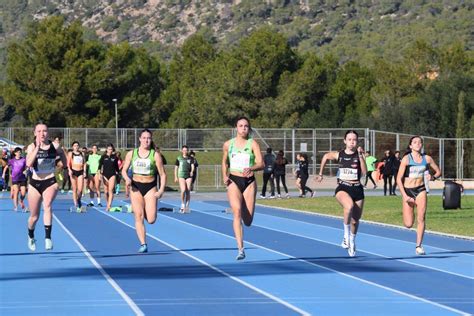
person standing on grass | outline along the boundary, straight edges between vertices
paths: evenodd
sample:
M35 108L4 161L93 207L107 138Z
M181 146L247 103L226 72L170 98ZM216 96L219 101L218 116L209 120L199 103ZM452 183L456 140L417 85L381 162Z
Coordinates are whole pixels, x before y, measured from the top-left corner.
M34 129L35 141L27 147L27 151L26 164L28 168L32 168L32 174L29 182L28 193L28 203L30 211L30 216L28 220L28 248L32 251L36 251L36 241L34 237L35 226L39 218L41 203L43 206L43 220L45 231L45 250L53 250L53 243L51 238L52 224L52 204L58 192L58 186L56 182L55 171L55 165L56 157L61 149L48 140L48 127L42 123L37 123Z
M138 252L143 253L148 252L148 247L146 241L146 231L144 223L145 218L149 224L155 223L157 216L157 200L162 197L166 184L167 177L160 154L155 151L155 146L152 139L152 134L150 130L145 129L140 132L139 140L140 146L128 152L125 158L122 170L122 176L125 182L126 192L130 192L131 204L135 219L135 226L140 245ZM159 175L160 182L160 189L157 191L157 175ZM129 169L130 167L132 176L129 178Z
M376 189L377 187L376 183L373 178L372 175L372 174L376 169L375 164L377 161L377 159L369 153L371 152L367 150L365 159L367 167L367 175L365 179L365 182L364 187L367 187L368 180L370 179L373 184L373 189Z
M190 201L191 197L190 190L192 182L192 178L194 173L194 169L193 158L188 155L189 149L187 145L182 146L181 154L177 158L175 164L175 168L174 172L175 176L174 182L179 184L181 195L181 203L180 212L184 213L189 211Z
M393 174L395 178L393 183L391 195L396 195L395 190L396 192L397 182L396 177L397 177L401 162L400 151L395 151L394 156L394 158L392 166L392 174Z
M300 179L301 195L298 197L302 197L300 198L306 197L306 192L310 192L310 197L314 197L315 193L312 189L307 186L306 185L307 182L309 178L309 170L308 157L306 153L300 155Z
M364 154L364 150L360 147L357 147L358 139L358 134L355 130L350 130L345 133L344 139L345 149L338 152L328 152L323 156L319 174L316 178L317 181L321 182L323 178L323 170L328 160L337 160L339 164L337 175L337 179L338 185L335 192L336 199L343 208L344 214L344 237L341 246L347 250L350 257L356 256L356 246L355 241L360 219L362 215L364 203L364 190L360 180L367 170Z
M396 178L402 198L403 223L407 228L411 228L414 223L414 209L416 206L417 212L417 234L415 251L416 255L425 255L425 251L422 245L425 228L425 218L427 206L427 194L424 181L425 171L429 171L430 167L435 171L434 175L430 175L430 180L433 181L441 175L441 171L430 155L422 154L423 144L423 139L419 136L413 136L410 140L408 145L407 152L401 161L399 170Z
M18 211L18 195L20 195L20 206L23 212L26 212L26 207L24 203L24 200L26 196L27 182L26 173L27 169L26 164L26 159L22 155L22 150L19 146L14 149L14 156L8 160L8 164L3 171L2 178L5 179L6 174L11 170L11 176L12 182L10 195L14 205L14 211Z
M222 169L223 182L227 187L227 194L233 214L233 228L238 248L237 260L241 260L246 257L243 240L243 228L242 223L247 226L251 226L254 217L255 203L257 191L257 185L254 172L264 169L264 165L259 145L254 139L250 137L251 129L249 118L241 117L236 120L236 137L225 142L223 146Z
M267 148L266 153L263 158L264 162L263 177L262 191L260 197L265 199L266 195L267 183L270 182L271 193L270 198L275 198L275 194L274 173L274 168L275 156L272 152L272 148Z
M301 167L301 154L297 152L296 157L294 174L295 176L295 184L297 188L299 191L299 195L302 196L301 179L301 171L300 173Z
M387 185L388 183L389 195L392 195L393 179L393 170L392 170L394 159L394 155L393 155L391 150L386 150L382 159L384 163L383 169L382 171L384 183L384 196L388 195L387 194Z
M72 144L72 151L68 155L68 161L69 175L72 186L73 194L74 210L77 212L82 212L82 193L84 186L84 179L86 175L86 161L84 155L80 150L79 142L75 141Z
M277 193L277 197L281 199L280 182L281 182L286 193L285 197L288 198L290 197L288 193L288 189L286 185L286 166L288 163L287 159L284 157L284 153L283 150L280 150L277 155L274 166L274 172L276 183Z

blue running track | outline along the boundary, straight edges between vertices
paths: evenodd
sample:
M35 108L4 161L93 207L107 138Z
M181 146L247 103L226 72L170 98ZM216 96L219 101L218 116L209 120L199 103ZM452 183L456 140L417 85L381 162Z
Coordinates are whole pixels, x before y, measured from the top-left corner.
M342 228L341 219L258 206L253 226L244 230L247 259L236 262L237 251L232 229L232 215L224 212L228 205L225 201L211 200L192 201L190 214L159 212L157 223L147 226L148 254L137 254L139 243L135 232L133 213L104 213L104 208L90 208L86 214L70 213L71 196L60 195L54 204L53 251L44 251L44 231L41 219L36 229L37 251L32 253L27 247L27 213L13 212L11 200L5 194L0 200L0 315L280 315L474 315L474 241L427 234L424 243L427 256L414 256L415 233L411 230L362 223L357 239L357 256L351 259L341 247ZM180 205L178 199L167 196L158 206L172 208ZM126 202L116 197L116 205Z

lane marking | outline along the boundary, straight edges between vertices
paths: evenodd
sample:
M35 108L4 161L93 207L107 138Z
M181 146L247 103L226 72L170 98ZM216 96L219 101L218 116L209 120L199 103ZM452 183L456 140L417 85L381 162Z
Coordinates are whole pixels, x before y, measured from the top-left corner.
M104 269L93 257L85 248L80 242L65 226L57 217L54 213L53 215L54 218L63 229L76 244L89 260L99 271L104 277L107 281L117 292L134 312L138 316L142 316L146 315L143 312L127 294L123 290L110 276Z
M256 247L278 254L285 257L290 258L303 263L318 267L325 270L359 281L363 283L371 285L385 290L417 300L426 303L457 313L461 315L466 316L470 315L470 314L448 306L420 297L392 288L370 281L330 268L304 260L276 250L268 248L252 242L245 241L245 243L253 245ZM234 237L209 229L193 224L162 214L166 218L173 220L204 230L232 239L234 239Z
M229 278L238 283L243 285L248 288L277 302L302 315L307 316L311 314L279 298L244 281L216 267L211 264L204 261L190 254L185 251L181 250L173 245L162 240L153 235L146 233L147 236L167 246L188 257L196 261ZM135 227L117 218L94 207L98 212L107 216L135 230Z
M453 275L460 277L469 279L474 281L474 277L445 270L408 261L406 261L403 259L399 259L381 254L365 250L358 248L359 251L374 255L375 256L391 259L408 264L432 270ZM259 224L251 224L254 226L286 234L308 239L340 247L340 243L335 243L320 239L309 236L303 235L298 234L270 227ZM192 209L196 212L203 214L220 218L231 221L232 219L218 214L214 214L203 211ZM317 224L309 224L326 228L337 229L335 228ZM393 241L398 241L398 240L385 237L379 237L389 239ZM273 217L272 215L260 214L260 215ZM296 221L300 223L306 223L291 219L290 219L288 220ZM375 238L380 236L368 234Z

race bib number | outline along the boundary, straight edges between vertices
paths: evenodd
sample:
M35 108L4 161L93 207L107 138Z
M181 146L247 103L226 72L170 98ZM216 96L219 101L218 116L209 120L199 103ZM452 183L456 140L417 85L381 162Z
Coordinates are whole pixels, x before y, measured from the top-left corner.
M340 168L339 171L339 179L349 181L358 180L358 171L357 169L349 168Z
M138 174L149 175L151 170L151 164L149 159L136 159L133 166L133 173Z
M249 168L250 166L250 154L242 153L232 153L231 156L230 163L231 169L234 169L243 171L244 168Z
M83 157L81 156L73 156L73 163L76 164L83 164Z
M37 162L37 166L36 173L43 174L50 173L54 172L55 168L55 160L50 158L38 158Z

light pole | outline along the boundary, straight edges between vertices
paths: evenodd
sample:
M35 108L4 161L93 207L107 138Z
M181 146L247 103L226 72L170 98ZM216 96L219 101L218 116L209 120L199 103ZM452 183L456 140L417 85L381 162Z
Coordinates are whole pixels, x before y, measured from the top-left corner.
M116 136L116 140L115 147L118 148L118 118L117 103L117 99L115 98L111 100L115 103L115 122Z

